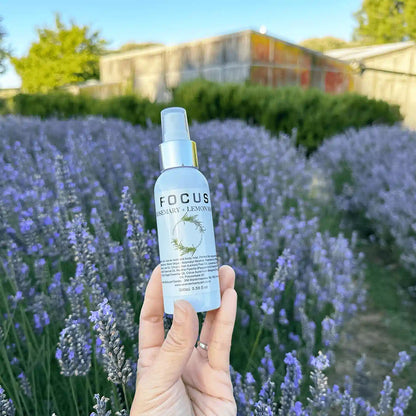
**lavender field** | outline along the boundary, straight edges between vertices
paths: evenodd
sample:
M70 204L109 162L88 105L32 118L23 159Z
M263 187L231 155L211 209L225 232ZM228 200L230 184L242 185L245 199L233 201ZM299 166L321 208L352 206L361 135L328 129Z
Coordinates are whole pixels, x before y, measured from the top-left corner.
M194 123L189 130L197 143L200 166L210 184L219 262L235 267L238 310L231 354L231 373L239 415L322 416L398 416L411 414L412 388L406 384L415 361L416 348L395 353L395 360L380 356L383 377L370 394L363 394L354 382L366 372L364 358L357 361L353 374L334 371L348 326L367 312L366 256L361 251L362 240L388 248L407 272L412 283L403 289L411 297L416 290L414 271L416 264L416 135L398 127L370 127L336 136L326 141L311 158L295 146L295 137L274 137L263 128L249 126L240 121ZM127 415L134 395L139 315L147 281L158 260L152 192L159 170L157 147L161 137L160 126L137 127L121 121L95 117L63 121L9 116L0 119L0 259L0 415ZM336 231L322 225L329 212L341 221ZM165 329L170 329L171 316L165 315Z

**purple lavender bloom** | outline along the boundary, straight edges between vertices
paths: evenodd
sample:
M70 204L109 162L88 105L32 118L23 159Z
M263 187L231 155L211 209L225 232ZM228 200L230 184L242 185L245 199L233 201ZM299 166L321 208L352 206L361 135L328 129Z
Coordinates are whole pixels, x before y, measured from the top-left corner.
M102 396L102 397L98 394L94 394L94 398L96 402L96 404L92 407L96 410L89 415L92 416L111 416L112 413L111 410L106 411L107 406L107 402L110 400L106 397Z
M309 389L312 396L308 400L309 404L308 408L311 414L315 412L323 416L328 415L331 403L328 393L329 388L327 378L323 372L325 370L329 367L329 362L327 357L324 354L320 353L317 357L311 357L311 364L313 368L311 375L312 384Z
M296 357L296 350L288 353L287 352L284 362L286 365L286 373L284 381L281 385L281 406L279 410L279 416L283 416L289 413L290 409L294 406L297 397L300 391L300 384L302 380L302 373L300 364Z
M65 327L60 333L58 345L55 356L59 363L61 368L61 374L68 377L73 376L83 376L88 374L91 364L91 346L90 341L88 338L86 323L69 316L65 321Z
M342 401L342 407L341 411L340 416L356 416L356 404L354 400L347 391L346 391L343 396Z
M32 397L32 391L31 386L28 379L24 372L21 372L18 376L19 382L21 389L26 396L30 398Z
M406 351L402 351L398 353L399 357L395 364L393 369L392 372L395 376L398 376L403 370L411 361L411 359L409 355L408 355Z
M7 399L5 392L5 391L0 384L0 414L3 416L14 416L16 411L13 403L11 399Z
M393 416L403 416L405 411L407 409L413 394L413 390L410 386L405 389L399 389L395 403L393 409Z
M267 380L272 378L275 372L275 368L272 357L272 353L271 350L270 345L266 345L264 349L264 356L261 360L261 365L258 369L261 379L262 384L265 384Z
M259 395L259 400L255 403L254 408L254 416L274 416L276 413L276 404L274 401L275 394L274 389L275 391L275 386L273 382L269 378L262 386Z
M92 311L89 318L94 324L94 328L98 333L100 339L101 339L104 350L104 366L107 372L109 380L116 384L127 384L132 372L130 361L125 358L124 348L121 342L120 335L117 329L112 309L105 297L104 299L98 306L98 310Z
M390 377L386 376L384 381L383 384L383 388L379 395L381 395L379 403L379 414L380 416L384 416L389 414L391 409L391 405L393 389L393 384Z

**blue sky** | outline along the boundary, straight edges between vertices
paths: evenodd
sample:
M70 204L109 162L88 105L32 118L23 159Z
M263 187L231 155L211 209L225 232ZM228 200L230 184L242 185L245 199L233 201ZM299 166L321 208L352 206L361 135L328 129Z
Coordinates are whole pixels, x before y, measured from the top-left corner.
M268 34L296 43L306 38L330 35L349 40L355 24L352 14L360 8L361 0L213 0L206 1L172 0L147 1L135 0L73 0L66 2L46 0L6 0L6 6L0 7L0 16L4 17L2 23L8 34L5 40L17 57L27 53L31 43L36 40L36 27L52 26L54 21L54 13L59 12L66 23L72 20L81 25L88 24L95 30L100 30L102 36L110 42L110 48L116 48L129 41L143 42L150 41L172 44L248 29L259 30L260 26L266 26ZM9 65L8 71L0 77L0 88L20 86L20 80Z

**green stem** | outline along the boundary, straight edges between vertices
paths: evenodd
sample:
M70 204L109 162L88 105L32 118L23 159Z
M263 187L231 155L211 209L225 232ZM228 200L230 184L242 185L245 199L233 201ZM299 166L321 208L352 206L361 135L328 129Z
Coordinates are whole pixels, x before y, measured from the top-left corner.
M88 378L86 375L85 380L86 380L85 391L85 402L86 406L85 410L85 414L88 414L89 412L89 401L88 397L89 389L88 382Z
M21 400L22 398L23 405L28 415L29 414L30 414L28 409L26 406L26 402L24 398L20 389L20 387L16 382L14 375L9 362L6 350L5 351L4 345L1 349L5 363L7 363L6 365L10 378L11 383L13 387L14 393L14 397L17 407L18 408L22 409L22 405ZM6 383L1 378L0 381L2 385L6 386Z
M80 416L77 400L74 389L72 377L69 377L70 385L73 399L75 404L76 410L77 415Z
M251 362L251 360L257 348L263 328L264 322L264 317L263 319L257 333L256 338L250 353L249 358L248 358L246 367L245 372L246 373Z
M124 395L124 399L126 406L127 410L126 408L128 415L130 412L128 401L125 385L126 384L122 384L123 393Z

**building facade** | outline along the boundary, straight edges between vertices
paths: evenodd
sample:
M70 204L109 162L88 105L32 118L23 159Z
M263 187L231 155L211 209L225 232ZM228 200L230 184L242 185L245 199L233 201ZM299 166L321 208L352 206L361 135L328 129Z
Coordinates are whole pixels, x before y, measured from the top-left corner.
M416 128L416 43L412 41L402 42L378 45L333 50L325 53L328 56L339 59L356 68L356 72L354 76L354 90L369 97L384 100L390 103L399 105L401 112L404 117L404 124L412 128Z
M174 46L158 46L145 49L105 55L100 59L100 81L94 84L81 86L80 90L100 98L116 95L123 91L133 92L147 97L153 101L168 101L171 95L171 90L182 82L198 78L221 82L233 82L242 83L247 81L275 87L289 85L297 85L305 88L314 87L326 92L337 93L353 90L353 76L349 65L339 60L268 35L251 30L179 44Z

